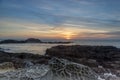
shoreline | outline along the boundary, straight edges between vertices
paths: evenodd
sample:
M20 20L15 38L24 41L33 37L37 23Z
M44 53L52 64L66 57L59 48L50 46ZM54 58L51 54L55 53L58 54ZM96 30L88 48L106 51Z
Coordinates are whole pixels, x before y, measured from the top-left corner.
M13 65L15 69L24 68L27 66L27 67L31 65L41 64L48 65L49 60L50 60L55 57L61 59L69 60L70 61L75 62L75 63L84 65L89 67L98 74L100 75L106 73L111 73L117 75L119 78L120 76L120 49L112 46L95 46L79 45L58 45L60 46L55 46L48 49L46 51L45 55L41 55L28 53L10 53L2 51L0 51L0 64L7 62L11 62L8 64L13 64Z

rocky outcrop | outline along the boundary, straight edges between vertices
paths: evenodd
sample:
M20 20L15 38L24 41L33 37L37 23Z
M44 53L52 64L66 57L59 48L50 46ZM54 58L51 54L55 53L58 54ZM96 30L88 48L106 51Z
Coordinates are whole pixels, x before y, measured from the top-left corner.
M53 58L49 61L48 65L49 63L50 68L52 71L55 76L56 74L56 80L97 80L97 77L98 75L88 67L81 64L79 64L72 62L69 61L64 59ZM59 79L59 77L63 77L65 79Z
M117 74L119 77L120 75L120 49L112 46L85 46L77 45L67 46L59 45L61 46L56 46L46 50L46 54L47 56L56 57L62 58L78 63L89 66L90 67L96 71L97 73L106 72L104 73L108 72L111 72ZM99 68L100 65L103 68Z
M118 60L119 62L120 58L120 49L117 48L112 46L83 46L79 45L67 46L59 45L61 46L56 46L46 50L46 55L60 57L67 57L81 59L92 59L88 61L93 62L100 61L98 62L105 61L116 61Z
M42 41L38 39L33 38L29 38L26 40L15 40L9 39L1 41L0 40L0 44L4 44L13 43L41 43Z
M0 79L4 80L4 79L8 78L10 80L20 80L18 79L23 80L98 80L98 75L92 70L88 67L81 64L79 64L72 62L69 61L64 59L52 58L52 59L48 61L48 65L37 65L31 66L27 68L18 70L17 71L13 71L2 74L0 74Z
M119 59L116 57L120 57L119 53L120 55L120 49L117 48L112 46L83 46L79 45L67 46L59 45L61 46L56 46L46 50L46 55L55 56L65 57L63 56L67 57L66 56L70 57L81 58L96 59L100 59L108 61L107 60L109 61L115 59Z
M30 39L25 40L25 43L41 43L42 41L38 39L32 38L28 38Z
M4 44L13 43L25 43L25 41L21 41L9 39L7 40L0 41L0 44Z
M64 46L60 45L62 46L56 46L46 50L46 55L41 55L26 53L16 53L18 54L13 53L9 53L2 51L0 51L0 64L4 64L4 63L8 62L13 64L14 68L19 69L20 67L20 70L10 72L6 73L5 75L1 74L0 73L0 78L3 79L7 79L6 76L6 74L7 74L11 75L7 77L11 78L9 77L13 78L9 80L18 80L18 75L20 76L19 79L26 80L66 80L76 80L74 79L81 80L97 80L96 77L99 73L100 77L101 77L106 80L111 80L111 79L115 80L119 80L120 75L120 49L110 46L79 46L81 45ZM115 76L111 75L107 76L103 73L108 73L115 74ZM83 79L80 77L81 75L83 78ZM13 76L13 74L15 75L17 76ZM25 73L24 74L24 75L21 74ZM87 79L88 77L90 79ZM30 77L33 76L35 77ZM88 76L93 76L91 77ZM102 79L97 79L100 80ZM117 77L118 75L119 77ZM54 57L56 58L53 58ZM42 65L44 66L41 66ZM41 71L43 72L40 72ZM73 78L70 78L71 77Z
M49 44L47 43L52 44L68 44L73 42L60 41L56 41L52 42L54 41L50 42L46 41L48 42L44 41L39 40L41 39L29 38L25 40L17 40L9 39L0 41L0 44L4 44L15 43L42 43Z
M2 51L0 51L0 63L9 62L13 63L15 68L22 68L26 67L27 64L28 66L28 62L32 62L34 64L48 64L48 60L51 58L49 56L39 55L35 54L37 55L33 54L27 53L16 53L18 54L14 53L9 53Z

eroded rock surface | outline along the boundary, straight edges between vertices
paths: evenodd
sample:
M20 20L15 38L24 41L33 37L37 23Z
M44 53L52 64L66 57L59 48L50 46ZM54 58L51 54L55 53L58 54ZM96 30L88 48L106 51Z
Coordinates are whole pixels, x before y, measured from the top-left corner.
M28 68L17 70L4 73L1 73L0 76L0 80L97 80L97 74L92 70L88 67L83 65L72 62L69 61L64 59L53 58L49 61L48 65L37 65L31 66Z
M95 46L79 45L58 45L60 46L55 46L51 48L46 50L46 55L49 56L53 57L57 57L65 59L81 64L88 66L93 69L95 69L93 70L97 73L107 73L111 72L115 74L120 77L120 49L112 46ZM103 67L104 68L99 68L99 66Z

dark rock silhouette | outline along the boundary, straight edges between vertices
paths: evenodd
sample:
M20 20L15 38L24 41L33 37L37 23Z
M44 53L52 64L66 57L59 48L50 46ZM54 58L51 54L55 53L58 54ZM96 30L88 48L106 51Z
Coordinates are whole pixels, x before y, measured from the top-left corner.
M20 41L10 39L6 40L0 41L0 45L1 44L7 43L5 44L10 43L25 43L25 41Z
M41 40L33 38L29 38L26 40L14 40L10 39L1 41L0 44L4 44L7 43L5 44L10 43L41 43Z
M46 50L46 55L54 56L63 57L67 57L65 56L69 57L82 58L91 59L95 59L99 60L99 59L107 61L107 60L120 59L118 58L117 58L120 53L120 49L117 48L112 46L83 46L77 45L69 46L59 45L61 46L56 46Z
M41 41L40 39L33 38L29 38L25 40L15 40L9 39L0 41L0 44L4 44L15 43L44 43L48 44L46 43L53 44L57 44L55 43L60 44L68 44L73 42L69 42L65 41L66 42L60 41L48 42Z
M27 43L41 43L42 41L38 39L32 38L30 38L24 41Z

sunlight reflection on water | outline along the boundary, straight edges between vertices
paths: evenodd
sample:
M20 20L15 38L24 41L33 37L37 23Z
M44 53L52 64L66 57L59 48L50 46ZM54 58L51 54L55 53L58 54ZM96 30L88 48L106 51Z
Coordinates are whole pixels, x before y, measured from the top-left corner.
M28 43L24 44L1 44L0 47L4 49L3 50L7 52L18 53L23 53L21 52L25 53L29 53L40 54L42 55L46 53L45 52L47 48L51 48L53 46L62 45L60 44L45 44L41 43L43 44L35 43ZM63 44L66 45L70 45L68 44Z

